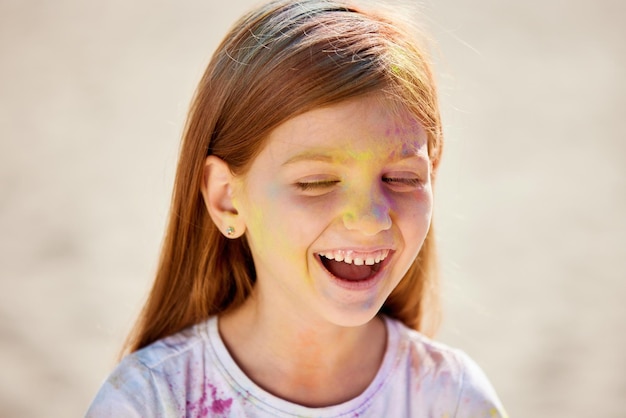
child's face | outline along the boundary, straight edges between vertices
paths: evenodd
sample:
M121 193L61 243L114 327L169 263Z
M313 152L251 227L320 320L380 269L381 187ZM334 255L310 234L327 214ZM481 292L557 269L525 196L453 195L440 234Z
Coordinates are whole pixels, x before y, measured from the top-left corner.
M364 324L374 316L411 265L421 247L430 225L432 208L431 166L427 150L427 135L418 123L408 115L402 118L390 111L381 98L367 96L305 113L286 122L273 131L266 146L254 161L248 173L237 180L233 194L235 206L243 218L257 273L256 289L260 308L273 310L279 314L327 320L338 325L353 326Z

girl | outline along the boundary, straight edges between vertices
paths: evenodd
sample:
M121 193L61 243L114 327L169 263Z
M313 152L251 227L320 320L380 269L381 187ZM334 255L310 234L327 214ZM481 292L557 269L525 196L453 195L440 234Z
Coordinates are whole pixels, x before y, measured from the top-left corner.
M479 368L464 354L427 339L436 322L436 277L432 214L432 188L442 149L441 123L429 60L409 30L396 19L369 11L346 0L274 0L242 17L218 48L201 81L189 115L180 156L168 229L154 286L127 347L129 352L100 390L86 416L93 417L492 417L505 415L495 393Z

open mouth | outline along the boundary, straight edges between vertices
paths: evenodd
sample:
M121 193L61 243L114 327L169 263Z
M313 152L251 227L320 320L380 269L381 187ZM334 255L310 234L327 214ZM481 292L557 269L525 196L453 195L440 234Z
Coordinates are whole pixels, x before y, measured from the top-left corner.
M321 262L325 269L336 278L348 281L363 281L375 276L382 266L390 251L389 249L385 249L372 252L362 253L355 251L338 250L325 252L318 254Z

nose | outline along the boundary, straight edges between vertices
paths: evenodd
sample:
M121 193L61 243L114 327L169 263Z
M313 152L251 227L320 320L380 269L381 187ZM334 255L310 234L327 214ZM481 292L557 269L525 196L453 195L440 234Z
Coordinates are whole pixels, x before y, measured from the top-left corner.
M388 199L381 190L367 190L360 192L353 191L348 198L349 204L347 205L343 214L343 222L345 227L349 230L359 231L364 234L372 236L391 227L392 223L390 215L390 205Z

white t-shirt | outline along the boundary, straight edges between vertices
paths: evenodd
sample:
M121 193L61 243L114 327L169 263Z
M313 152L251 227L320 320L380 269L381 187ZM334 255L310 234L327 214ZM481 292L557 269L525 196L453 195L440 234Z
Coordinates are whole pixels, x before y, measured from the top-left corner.
M124 358L103 385L86 414L86 418L165 417L368 417L377 418L385 417L490 418L507 416L491 385L479 367L465 353L434 342L399 322L385 317L388 342L382 364L374 379L365 391L357 397L344 403L322 408L309 408L283 400L263 390L247 377L232 358L219 335L216 316L206 321L158 341Z

